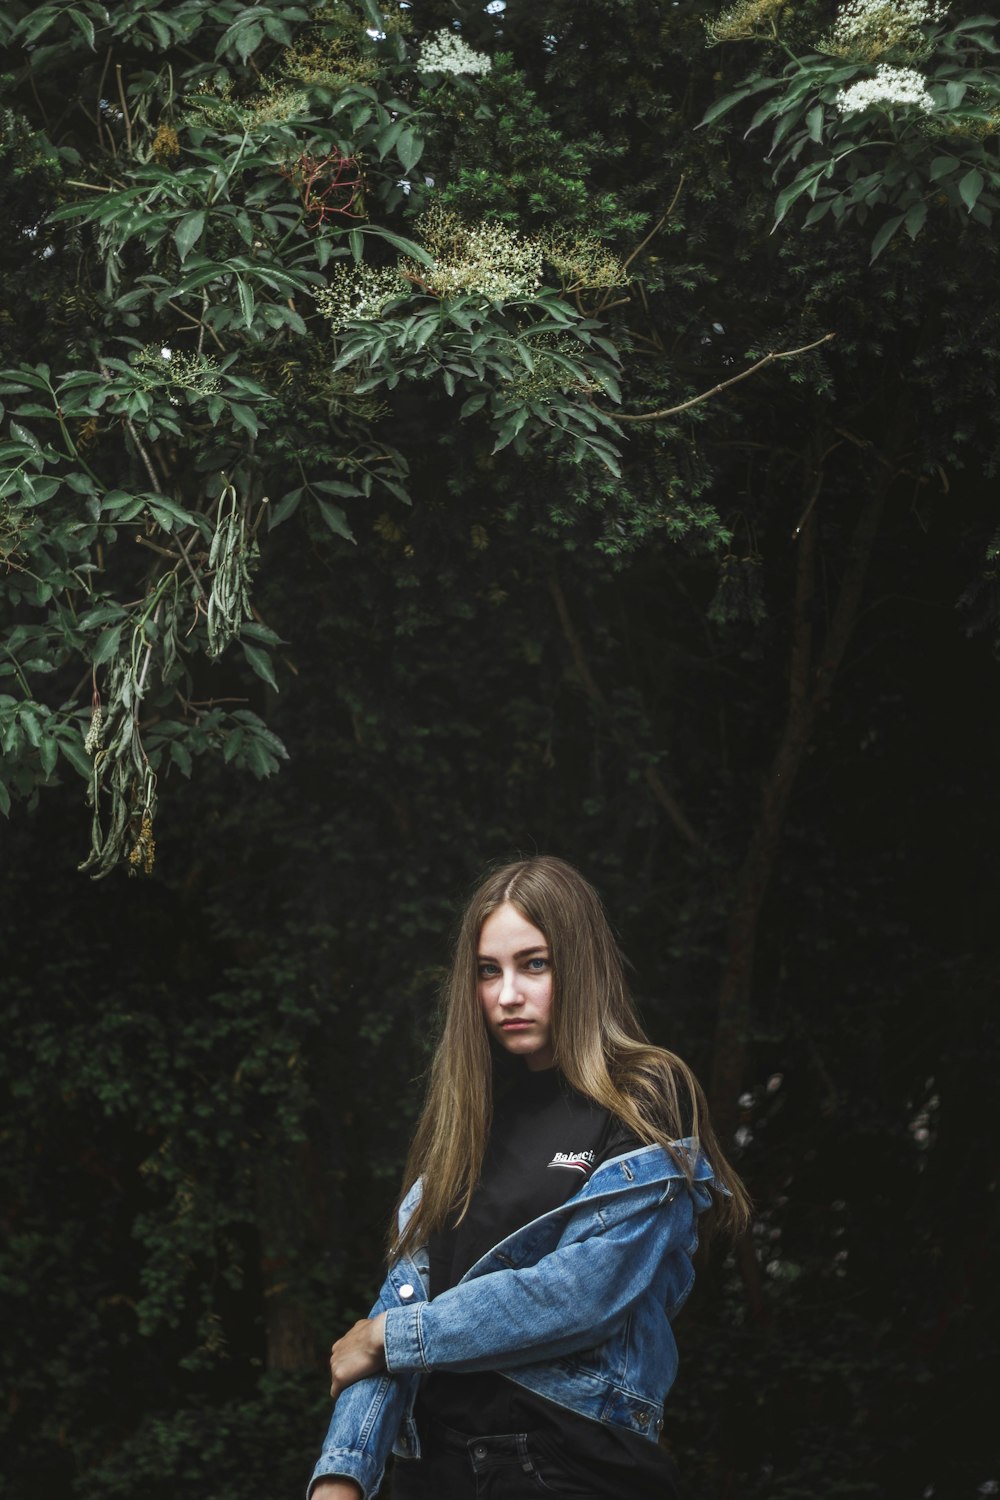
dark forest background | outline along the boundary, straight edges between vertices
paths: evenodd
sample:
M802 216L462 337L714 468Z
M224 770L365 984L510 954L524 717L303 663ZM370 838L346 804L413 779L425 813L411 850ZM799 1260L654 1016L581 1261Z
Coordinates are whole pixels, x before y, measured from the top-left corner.
M996 535L998 308L990 175L996 119L981 102L995 70L989 17L962 65L983 70L964 125L872 124L867 197L810 224L793 209L773 233L777 184L750 106L698 129L707 109L745 78L776 77L835 22L833 4L734 6L722 41L705 34L717 6L593 0L478 6L121 5L108 22L85 0L71 7L8 6L0 163L7 220L0 305L8 466L60 484L2 494L2 718L9 820L0 824L3 1493L154 1500L300 1494L328 1418L324 1358L331 1338L368 1308L437 1024L436 996L457 909L487 862L541 850L575 861L604 895L651 1035L696 1066L756 1203L751 1240L714 1249L677 1330L682 1360L664 1434L696 1500L953 1499L1000 1493L995 1427L998 1020L1000 836ZM418 209L435 195L464 220L565 233L628 262L629 283L556 287L569 329L593 320L621 382L620 473L579 445L589 409L613 406L599 361L527 388L493 367L440 377L452 355L433 339L414 352L403 304L399 385L377 351L330 385L347 333L307 310L302 257L325 235L339 257L356 223L300 209L253 244L272 281L204 218L185 154L213 139L186 99L197 89L244 111L235 139L256 175L228 179L233 210L287 199L289 143L315 152L337 89L360 86L413 111L420 148L368 144L367 223L419 241ZM264 493L277 502L298 459L298 497L244 542L252 584L251 650L208 661L193 592L175 619L197 631L148 688L142 720L158 775L153 863L134 793L118 853L88 879L84 753L93 690L129 639L161 646L128 612L183 536L208 587L214 477L225 468L253 519ZM48 417L24 371L106 370L107 352L197 339L237 356L233 420L169 385L122 388L63 421L70 448L21 452ZM180 193L167 234L143 222L44 216L160 172ZM412 69L420 39L454 23L494 64L483 78L426 80ZM629 423L705 391L761 359L834 335L680 414ZM980 201L952 203L931 168L944 151L983 176ZM955 33L977 10L960 4L912 62L954 70ZM394 452L396 488L363 488L343 452ZM520 338L537 301L481 313L484 339ZM918 200L925 208L873 256L873 234ZM188 253L209 257L201 285L182 281ZM370 235L363 254L388 265L391 241ZM154 491L118 526L121 498L150 489ZM210 718L230 698L248 717ZM149 300L154 272L172 300Z

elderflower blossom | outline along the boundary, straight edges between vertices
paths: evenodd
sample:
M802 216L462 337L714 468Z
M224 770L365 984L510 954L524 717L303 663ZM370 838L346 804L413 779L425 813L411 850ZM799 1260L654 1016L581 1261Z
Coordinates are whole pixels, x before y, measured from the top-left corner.
M333 268L328 286L316 294L316 301L321 313L339 329L352 320L376 321L391 303L405 295L409 288L408 283L399 270L393 267L378 268L363 264L350 268L342 266Z
M849 0L840 9L831 31L819 44L821 50L829 54L861 61L873 62L893 51L902 52L912 59L927 55L928 39L923 29L944 19L948 7L939 0Z
M130 358L136 385L145 390L169 390L172 386L192 391L196 396L205 397L216 394L221 387L221 369L213 358L195 353L182 353L172 350L169 345L143 347ZM178 404L176 396L170 396L171 403Z
M631 277L623 262L593 234L574 235L560 230L543 239L544 256L562 280L564 291L574 292L582 290L608 289L629 284Z
M786 0L738 0L715 18L704 21L710 45L727 41L751 39L763 34L777 35L777 24L782 11L786 8Z
M466 224L451 212L436 205L417 222L417 227L434 260L434 269L422 273L429 289L440 297L468 293L479 294L494 302L503 302L533 295L541 285L543 248L540 243L499 223Z
M491 71L491 59L485 54L472 49L456 33L443 28L424 40L416 63L417 71L428 73L433 72L456 75L485 75Z
M843 114L863 111L871 107L900 105L915 106L928 113L935 109L934 99L927 90L924 76L914 69L894 67L880 63L874 77L860 81L840 93L835 101L837 109Z

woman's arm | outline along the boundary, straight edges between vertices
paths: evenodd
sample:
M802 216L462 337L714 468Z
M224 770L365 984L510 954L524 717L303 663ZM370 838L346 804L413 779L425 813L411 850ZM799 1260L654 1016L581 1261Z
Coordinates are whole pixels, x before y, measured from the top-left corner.
M320 1481L312 1488L310 1500L362 1500L362 1490L358 1484L348 1480L333 1479Z
M429 1303L389 1309L384 1324L385 1364L390 1372L498 1370L576 1352L604 1341L651 1283L668 1254L693 1250L696 1239L694 1197L682 1187L675 1197L663 1199L662 1183L652 1192L636 1190L628 1212L613 1223L595 1222L592 1210L581 1220L590 1230L568 1240L530 1266L497 1270L458 1284Z

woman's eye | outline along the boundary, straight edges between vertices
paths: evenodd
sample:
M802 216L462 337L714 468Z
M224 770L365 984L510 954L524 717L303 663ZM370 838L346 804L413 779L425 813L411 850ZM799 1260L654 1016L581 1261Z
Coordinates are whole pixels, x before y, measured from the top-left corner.
M478 967L479 979L489 979L494 977L500 972L495 965L484 963L480 963Z
M532 972L539 973L548 968L549 962L548 958L536 957L529 960L527 967Z

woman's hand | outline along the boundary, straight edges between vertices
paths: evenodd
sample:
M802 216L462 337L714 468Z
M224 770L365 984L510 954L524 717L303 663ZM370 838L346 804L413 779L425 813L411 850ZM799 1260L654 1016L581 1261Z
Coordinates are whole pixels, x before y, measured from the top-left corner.
M330 1360L331 1384L331 1396L335 1402L343 1390L360 1380L385 1369L384 1334L385 1314L381 1313L377 1317L358 1321L349 1332L333 1344ZM332 1494L327 1500L336 1500Z
M361 1488L356 1482L351 1480L334 1478L329 1480L320 1480L313 1488L310 1500L361 1500L362 1492Z

